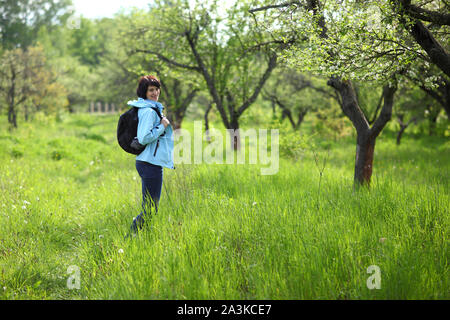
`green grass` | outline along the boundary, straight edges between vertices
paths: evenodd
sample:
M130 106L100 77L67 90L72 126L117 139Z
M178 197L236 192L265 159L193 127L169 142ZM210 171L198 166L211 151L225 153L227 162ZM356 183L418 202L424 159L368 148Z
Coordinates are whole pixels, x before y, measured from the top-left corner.
M130 240L123 240L132 220L139 212L141 193L140 180L134 166L134 157L120 150L115 139L117 116L93 116L81 114L63 118L60 122L21 123L17 132L0 129L0 298L5 299L446 299L450 298L448 257L449 219L449 140L441 137L414 139L406 134L400 147L395 146L395 137L386 132L377 141L371 190L353 190L354 138L350 137L328 144L330 152L319 190L319 171L312 157L312 149L305 148L298 159L282 157L278 175L262 176L258 165L179 165L176 170L165 170L163 191L158 214L152 218L151 229ZM369 265L378 265L381 271L381 289L368 290L366 283ZM79 266L81 289L69 290L67 268L72 265ZM326 155L324 149L316 147L321 159ZM1 118L1 128L6 128L6 120ZM185 127L192 130L192 123L186 122ZM315 136L317 146L322 142Z

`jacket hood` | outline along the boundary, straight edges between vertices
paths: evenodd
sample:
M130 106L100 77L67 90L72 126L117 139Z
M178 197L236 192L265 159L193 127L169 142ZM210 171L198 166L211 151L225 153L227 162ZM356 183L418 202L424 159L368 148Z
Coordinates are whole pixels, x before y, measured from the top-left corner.
M128 101L128 105L139 108L144 108L157 107L162 110L164 107L161 103L154 101L146 99L140 98L139 96L138 100L134 100Z

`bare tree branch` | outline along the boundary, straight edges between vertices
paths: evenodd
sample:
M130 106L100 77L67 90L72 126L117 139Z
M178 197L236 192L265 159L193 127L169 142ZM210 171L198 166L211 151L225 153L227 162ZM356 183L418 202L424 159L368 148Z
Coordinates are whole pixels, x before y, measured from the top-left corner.
M397 89L396 83L394 86L385 85L383 88L383 96L384 104L380 114L374 123L370 131L370 136L377 137L382 130L386 124L391 118L392 114L392 109L394 101L394 95Z
M277 5L270 5L261 7L248 10L249 13L252 13L260 11L265 11L271 9L288 7L292 5L299 4L299 1L290 1Z
M442 13L425 9L411 4L411 5L408 6L408 10L411 17L425 21L431 22L438 25L450 25L450 14L446 13Z
M377 117L377 115L381 107L384 96L384 91L380 96L377 106L374 113L371 120L370 118L369 120L369 124L373 124Z
M202 58L197 50L196 44L192 38L190 37L189 32L185 34L192 52L197 63L198 67L194 69L202 74L205 80L210 93L222 118L223 121L226 128L230 128L230 123L223 108L222 104L222 100L220 98L213 80Z
M424 24L417 18L411 16L411 0L399 0L394 2L393 1L394 9L398 14L401 22L416 41L428 55L433 63L438 67L450 78L450 55L444 48L435 38ZM412 24L408 23L405 17L406 16L413 18Z
M272 53L269 59L268 65L266 70L262 77L260 79L258 84L253 93L251 97L244 102L238 110L238 114L241 115L256 99L265 83L269 77L272 71L276 66L277 61L277 57L276 53Z
M177 62L173 60L168 58L161 54L150 50L137 49L132 52L133 53L144 53L151 54L156 56L165 62L176 67L187 69L189 70L200 71L200 68L196 66L192 66Z

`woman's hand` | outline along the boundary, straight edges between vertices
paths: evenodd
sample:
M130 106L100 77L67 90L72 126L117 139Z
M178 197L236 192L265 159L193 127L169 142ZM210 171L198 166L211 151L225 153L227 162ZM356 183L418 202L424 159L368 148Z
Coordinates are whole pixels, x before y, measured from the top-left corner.
M165 117L164 116L161 120L161 124L163 124L166 129L167 127L170 123L168 119Z

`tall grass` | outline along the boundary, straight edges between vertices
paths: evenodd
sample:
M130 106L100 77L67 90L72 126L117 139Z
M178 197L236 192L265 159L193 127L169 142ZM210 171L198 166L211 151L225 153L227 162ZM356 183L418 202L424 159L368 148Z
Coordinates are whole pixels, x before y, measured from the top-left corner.
M165 170L163 191L158 214L152 217L151 226L134 238L124 239L133 218L139 213L141 197L140 179L134 167L134 158L120 150L115 140L116 116L73 115L56 122L49 120L21 125L17 131L0 130L0 298L7 299L449 299L448 241L449 235L448 140L438 138L418 140L405 136L400 147L395 146L395 138L383 134L377 142L371 190L353 190L354 141L349 138L328 145L330 154L321 178L312 150L305 149L299 158L281 158L278 175L261 176L260 167L249 165L179 165L176 170ZM378 265L381 272L381 288L369 290L367 267ZM81 272L80 289L69 290L67 268L72 265L78 266ZM314 151L322 158L326 151L318 147ZM193 129L188 121L184 126Z

